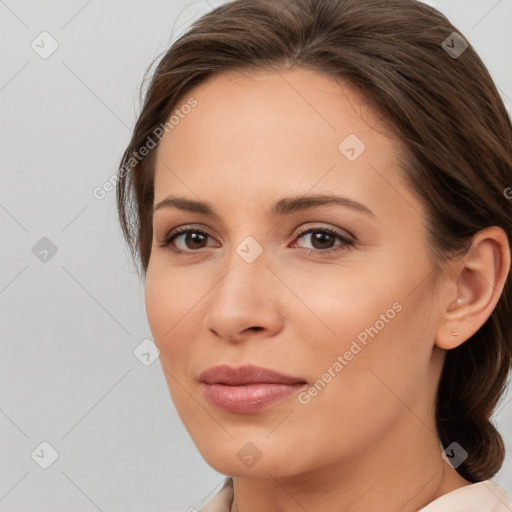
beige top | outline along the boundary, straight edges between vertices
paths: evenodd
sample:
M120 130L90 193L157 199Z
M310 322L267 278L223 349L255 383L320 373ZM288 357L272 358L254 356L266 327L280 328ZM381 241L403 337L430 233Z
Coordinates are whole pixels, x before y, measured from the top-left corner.
M512 502L502 487L490 480L479 482L459 488L440 497L418 511L419 512L512 512ZM231 477L226 477L224 485L217 494L200 509L199 512L229 512L233 497L233 481Z

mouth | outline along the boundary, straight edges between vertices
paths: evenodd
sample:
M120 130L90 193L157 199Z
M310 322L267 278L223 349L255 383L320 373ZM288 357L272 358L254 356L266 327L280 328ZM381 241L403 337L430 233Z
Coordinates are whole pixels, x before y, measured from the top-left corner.
M254 413L288 397L298 392L308 384L302 377L289 376L273 370L252 365L248 365L237 368L233 368L226 365L220 365L207 370L200 375L199 380L206 399L214 406L224 411L234 413Z

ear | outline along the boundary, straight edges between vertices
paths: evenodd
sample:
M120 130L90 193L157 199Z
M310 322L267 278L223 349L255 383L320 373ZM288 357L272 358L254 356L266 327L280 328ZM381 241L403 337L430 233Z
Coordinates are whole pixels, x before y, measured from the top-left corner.
M510 271L511 257L509 243L506 233L501 228L494 226L479 231L473 238L469 251L458 261L450 278L449 287L451 291L447 296L446 302L443 306L442 317L436 335L436 344L439 348L449 350L458 346L468 339L487 321L494 309L500 297Z

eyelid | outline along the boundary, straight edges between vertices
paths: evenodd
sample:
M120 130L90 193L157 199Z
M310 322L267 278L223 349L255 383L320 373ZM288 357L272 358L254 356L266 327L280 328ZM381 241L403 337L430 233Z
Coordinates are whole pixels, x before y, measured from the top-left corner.
M197 232L202 233L206 235L211 238L214 238L207 230L199 225L189 224L184 224L171 229L172 230L165 231L163 236L161 240L158 244L159 246L164 247L169 244L171 240L173 240L182 234L185 234L189 232ZM193 252L198 252L197 250Z
M324 226L326 225L321 226L315 225L311 226L310 224L315 224L311 222L307 223L305 227L301 227L296 235L296 237L300 236L307 232L312 231L319 231L324 230L331 231L336 233L336 235L351 239L351 240L355 241L356 237L348 230L333 226Z
M322 232L327 233L337 238L340 242L332 247L325 249L313 249L305 247L298 247L303 252L322 257L332 256L342 251L353 249L355 244L355 239L352 235L346 236L346 231L339 228L335 228L323 226L315 226L311 227L308 227L299 231L295 237L294 245L296 245L298 240L304 237L304 235L315 232Z
M345 233L354 240L357 238L349 231L338 227L312 225L310 224L314 224L314 220L306 223L300 227L296 235L295 236L297 237L312 229L330 229L336 231L341 231L340 235ZM165 232L164 239L179 232L197 229L197 231L205 232L208 236L212 236L208 232L207 228L203 228L201 224L183 224L169 230ZM296 228L291 232L295 231Z
M339 239L341 243L327 249L314 249L299 247L298 248L309 253L320 255L325 255L342 250L340 247L349 248L354 245L356 238L348 231L338 227L311 225L314 222L310 222L300 228L294 237L294 243L304 235L315 231L326 232L331 234ZM158 243L158 246L165 248L176 254L187 254L191 255L201 253L205 248L194 250L183 250L170 247L173 241L181 235L191 232L201 233L212 239L215 238L208 231L208 230L193 224L186 224L176 227L167 232L164 236L162 241Z

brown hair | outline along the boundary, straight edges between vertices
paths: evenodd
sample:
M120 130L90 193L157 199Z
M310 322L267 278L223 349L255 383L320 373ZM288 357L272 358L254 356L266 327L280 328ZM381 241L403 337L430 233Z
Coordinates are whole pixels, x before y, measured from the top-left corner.
M134 258L139 259L145 275L150 255L152 236L151 209L153 201L154 151L139 161L133 157L158 127L163 125L186 93L209 77L229 70L258 69L278 70L296 66L307 67L351 84L379 109L407 149L406 162L403 169L409 185L427 208L430 245L441 261L466 250L474 235L485 227L500 226L512 241L512 203L503 191L512 184L512 126L503 102L487 69L470 44L460 55L449 55L445 40L454 48L454 26L437 10L414 0L236 0L218 7L198 20L171 47L160 60L147 89L143 107L120 165L118 176L117 198L121 227ZM490 418L505 388L507 376L512 364L511 273L495 309L483 326L469 340L447 353L437 392L436 421L440 439L444 447L455 441L468 452L468 457L457 469L461 476L473 482L489 479L500 469L504 458L504 444Z

